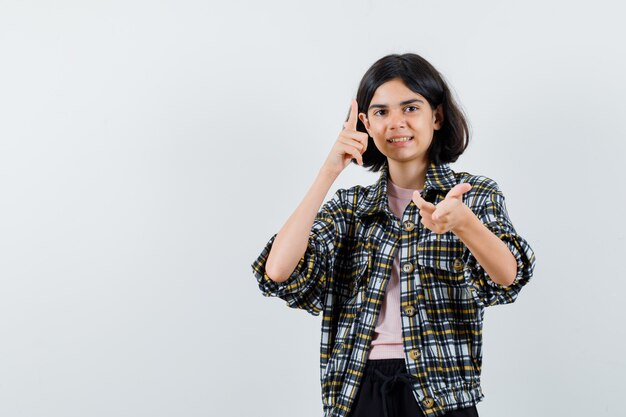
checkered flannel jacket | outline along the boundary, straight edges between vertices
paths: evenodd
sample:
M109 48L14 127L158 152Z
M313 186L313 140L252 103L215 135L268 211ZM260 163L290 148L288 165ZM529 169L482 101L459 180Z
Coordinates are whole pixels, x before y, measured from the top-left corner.
M306 251L290 277L282 283L273 282L265 272L265 264L276 234L271 237L259 256L251 265L263 295L282 298L291 307L305 310L316 316L322 313L320 356L320 372L324 417L344 417L349 413L359 386L395 256L400 253L400 270L402 336L408 372L416 377L413 387L414 394L426 417L438 416L457 409L472 406L484 398L480 383L482 356L482 327L485 307L513 302L533 274L535 259L533 251L525 239L518 235L509 218L504 197L495 181L486 177L453 171L448 164L437 165L432 162L427 171L422 197L436 205L453 186L462 182L469 182L473 187L463 195L463 201L491 231L505 243L517 260L517 277L508 288L494 282L459 238L451 232L437 234L422 226L417 206L411 201L399 220L389 209L387 195L388 165L384 165L376 183L366 187L358 185L348 189L340 189L324 204L314 220Z

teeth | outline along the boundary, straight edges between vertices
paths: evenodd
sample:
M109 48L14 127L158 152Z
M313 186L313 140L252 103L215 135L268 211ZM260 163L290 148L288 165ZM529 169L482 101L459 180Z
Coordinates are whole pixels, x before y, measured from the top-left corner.
M388 142L396 143L397 142L403 142L407 141L411 139L410 137L401 137L403 138L389 139L388 138Z

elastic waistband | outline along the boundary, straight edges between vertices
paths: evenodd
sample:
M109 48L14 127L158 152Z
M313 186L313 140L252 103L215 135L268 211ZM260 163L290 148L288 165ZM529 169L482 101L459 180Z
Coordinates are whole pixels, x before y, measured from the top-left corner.
M382 405L384 413L384 417L389 417L390 415L388 404L388 400L392 398L392 393L397 385L403 385L408 386L411 390L413 385L418 378L414 375L407 373L406 367L404 359L398 358L386 359L368 360L364 369L364 374L374 380L381 381L380 390L382 401Z
M369 375L376 375L374 370L378 370L384 374L388 375L395 374L399 372L406 372L405 360L401 358L393 358L389 359L369 359L366 363L364 369L364 374Z

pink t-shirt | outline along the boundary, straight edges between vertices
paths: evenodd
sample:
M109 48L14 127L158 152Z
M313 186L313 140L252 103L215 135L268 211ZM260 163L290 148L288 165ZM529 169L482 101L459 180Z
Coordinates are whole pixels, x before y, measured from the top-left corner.
M402 333L400 299L400 282L399 278L400 272L399 250L394 260L391 277L387 285L385 297L382 304L370 349L368 359L380 359L401 358L405 358L404 348L402 340ZM387 186L389 205L392 212L400 219L402 219L403 213L410 202L415 189L410 189L402 188L394 184L388 177Z

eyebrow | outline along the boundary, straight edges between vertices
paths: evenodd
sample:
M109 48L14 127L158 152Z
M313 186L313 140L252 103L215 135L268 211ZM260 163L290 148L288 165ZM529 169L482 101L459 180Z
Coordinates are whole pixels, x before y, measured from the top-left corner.
M412 99L404 101L403 101L399 103L401 106L407 104L418 102L422 104L424 104L424 101L419 99ZM369 106L368 111L372 109L373 108L385 108L389 107L385 104L373 104Z

